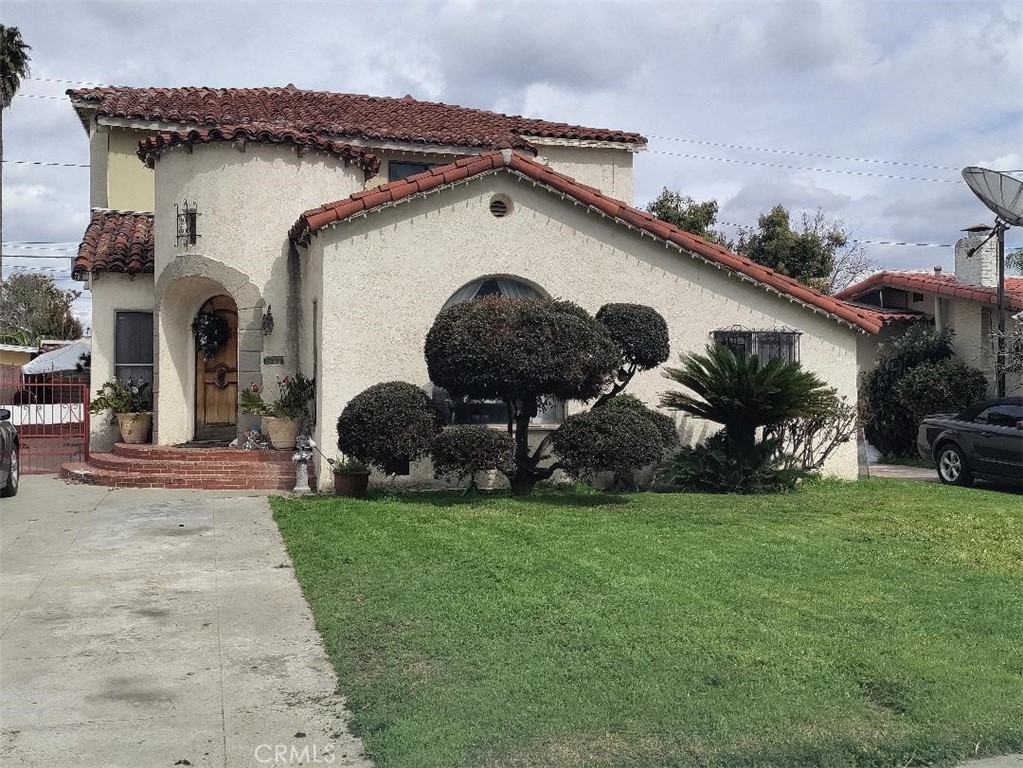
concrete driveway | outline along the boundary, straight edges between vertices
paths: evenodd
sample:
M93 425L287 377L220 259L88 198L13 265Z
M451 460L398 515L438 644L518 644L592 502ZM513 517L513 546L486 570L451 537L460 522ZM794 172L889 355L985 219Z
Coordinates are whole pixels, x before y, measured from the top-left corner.
M0 502L0 766L148 767L306 765L369 766L360 744L347 732L345 702L335 694L336 682L264 496L225 492L122 490L70 485L50 477L24 476L18 497Z

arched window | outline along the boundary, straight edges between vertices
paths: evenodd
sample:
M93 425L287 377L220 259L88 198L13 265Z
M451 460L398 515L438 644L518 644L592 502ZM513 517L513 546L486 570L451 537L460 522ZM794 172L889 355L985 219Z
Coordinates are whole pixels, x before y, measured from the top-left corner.
M444 416L445 422L449 424L480 424L507 425L507 406L502 400L474 400L466 398L461 400L451 398L443 388L433 386L433 400ZM493 276L477 279L467 284L455 292L444 305L442 309L479 298L495 296L520 299L539 299L547 297L540 290L522 281L507 276ZM554 401L545 408L531 421L535 424L559 424L564 416L564 402Z

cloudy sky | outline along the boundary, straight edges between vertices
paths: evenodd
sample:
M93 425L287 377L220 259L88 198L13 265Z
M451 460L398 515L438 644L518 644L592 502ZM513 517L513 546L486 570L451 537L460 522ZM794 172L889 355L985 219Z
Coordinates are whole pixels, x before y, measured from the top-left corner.
M88 168L19 164L15 160L88 164L86 135L62 92L76 82L138 86L282 86L418 98L599 127L639 131L650 138L649 150L635 158L636 203L643 206L666 186L698 199L719 200L721 229L730 235L778 202L795 211L821 209L844 224L882 267L908 269L952 268L952 248L961 228L993 218L962 182L958 170L969 164L1004 170L1023 169L1023 2L658 2L423 2L327 3L179 2L169 12L164 2L2 2L0 23L19 27L32 49L32 75L4 115L4 271L19 266L47 270L69 282L69 264L88 219ZM1008 246L1023 246L1023 233L1009 233Z

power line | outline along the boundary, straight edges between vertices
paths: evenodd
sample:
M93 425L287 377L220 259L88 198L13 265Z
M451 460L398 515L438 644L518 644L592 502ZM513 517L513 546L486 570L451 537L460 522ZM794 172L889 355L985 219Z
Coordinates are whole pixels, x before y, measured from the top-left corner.
M23 79L39 82L60 83L64 84L83 85L105 87L112 87L105 84L93 82L72 80L56 78L32 77L31 76Z
M15 94L15 98L30 98L48 100L55 100L66 101L68 97L66 96L61 96L45 95L21 93Z
M13 248L21 250L46 251L51 252L77 250L78 246L69 244L69 245L60 247L46 246L20 245L22 244L8 242L4 242L2 247L9 248Z
M70 260L75 258L75 254L66 255L32 254L19 254L5 252L2 254L3 258L22 259L53 259Z
M687 143L731 149L797 156L813 157L826 159L877 164L938 170L954 171L959 172L960 168L945 166L922 164L909 162L864 158L817 153L795 151L782 149L741 145L715 142L677 137L657 136L649 136L653 139Z
M861 171L838 169L817 168L797 166L791 166L748 160L731 159L685 153L678 153L659 150L649 150L650 154L655 154L701 160L774 168L812 172L850 175L864 177L881 178L939 183L961 183L961 180L949 180L876 173Z
M87 164L82 164L55 162L39 161L13 160L9 160L5 159L2 163L9 164L58 167L79 168L88 168L91 166Z

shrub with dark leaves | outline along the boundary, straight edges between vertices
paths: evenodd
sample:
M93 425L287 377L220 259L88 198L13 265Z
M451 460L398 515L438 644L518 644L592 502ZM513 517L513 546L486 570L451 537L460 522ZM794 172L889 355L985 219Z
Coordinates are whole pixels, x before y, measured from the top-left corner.
M776 459L778 444L773 440L766 440L756 444L752 456L736 457L729 452L727 435L723 429L698 446L685 446L675 456L669 464L657 472L656 483L662 490L680 490L694 492L747 494L770 493L792 489L809 474L798 467L782 467Z
M917 366L898 380L897 387L899 400L912 416L916 427L925 416L937 413L958 413L973 403L984 398L987 391L987 381L982 371L955 360L945 360L935 363L924 363Z
M644 414L623 407L609 407L605 406L567 417L551 437L552 446L560 465L572 476L582 480L592 480L598 473L609 472L615 474L615 487L631 486L634 471L661 460L664 451L662 438L654 421Z
M666 361L670 355L668 326L665 320L654 308L645 305L622 303L605 304L595 315L596 320L606 327L611 337L620 347L627 366L633 366L638 370L650 370Z
M460 481L468 477L473 488L475 475L482 471L497 470L508 474L514 467L514 441L507 432L499 431L483 425L462 425L445 428L434 440L431 454L436 477L451 476Z
M421 458L429 452L435 437L441 430L441 420L438 412L423 390L411 383L396 381L374 385L360 393L347 404L337 422L338 448L342 453L391 473L403 472L407 463Z
M625 393L614 396L596 407L603 408L621 409L641 415L649 419L657 429L660 436L663 450L667 450L678 446L680 441L675 422L671 417L664 413L648 407L637 397L631 394Z

